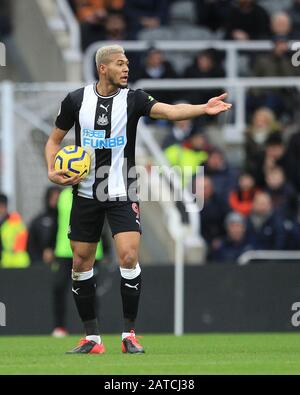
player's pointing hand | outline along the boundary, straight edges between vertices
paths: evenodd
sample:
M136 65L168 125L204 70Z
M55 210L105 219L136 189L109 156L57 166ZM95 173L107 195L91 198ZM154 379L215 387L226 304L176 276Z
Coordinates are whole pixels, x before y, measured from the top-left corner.
M224 102L223 100L227 97L227 93L225 93L217 97L211 98L207 103L205 109L206 114L211 115L216 115L221 112L227 111L232 108L232 104Z

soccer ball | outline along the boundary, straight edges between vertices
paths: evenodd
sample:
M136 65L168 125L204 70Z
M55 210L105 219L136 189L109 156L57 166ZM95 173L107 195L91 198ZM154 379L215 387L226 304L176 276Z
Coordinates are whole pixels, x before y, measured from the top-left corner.
M72 177L76 175L80 177L85 178L89 174L91 161L90 156L86 150L79 146L74 145L70 145L63 148L56 154L54 162L54 166L55 170L67 170L66 177Z

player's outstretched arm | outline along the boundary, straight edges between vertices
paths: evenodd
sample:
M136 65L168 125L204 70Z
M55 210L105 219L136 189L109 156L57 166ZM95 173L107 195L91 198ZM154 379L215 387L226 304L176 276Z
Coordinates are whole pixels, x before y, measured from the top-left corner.
M70 178L66 178L65 175L68 171L56 171L54 168L54 159L56 154L60 149L60 145L63 139L68 131L63 130L58 128L54 128L51 133L45 147L45 155L47 163L48 169L48 176L49 180L56 184L64 186L75 185L81 181L81 177L75 176Z
M232 107L232 104L222 101L227 97L227 92L217 97L212 98L205 104L198 105L184 104L171 105L163 103L158 103L154 104L151 110L150 114L151 118L158 119L166 119L172 121L176 121L190 119L203 115L216 115L222 112L227 111Z

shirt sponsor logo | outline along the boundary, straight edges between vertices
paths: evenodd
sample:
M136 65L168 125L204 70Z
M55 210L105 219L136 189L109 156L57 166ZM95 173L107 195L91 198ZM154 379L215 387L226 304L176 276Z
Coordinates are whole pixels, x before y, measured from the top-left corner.
M83 129L82 132L82 146L85 147L89 147L93 149L112 149L117 148L123 146L125 146L126 143L125 136L119 136L105 139L105 130L99 130Z

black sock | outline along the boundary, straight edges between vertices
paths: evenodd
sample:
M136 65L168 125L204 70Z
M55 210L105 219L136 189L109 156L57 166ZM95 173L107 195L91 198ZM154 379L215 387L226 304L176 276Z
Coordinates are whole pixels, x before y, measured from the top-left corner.
M131 280L128 280L122 277L121 278L121 292L123 307L124 324L123 331L128 332L133 329L134 331L135 324L135 320L137 315L140 295L141 289L141 273L139 276Z
M85 327L86 335L98 335L99 333L98 323L96 315L96 285L95 276L87 280L79 281L73 280L73 286L72 290L77 309L81 319Z

